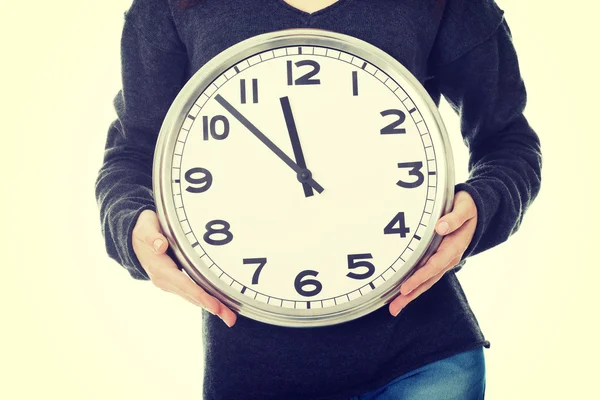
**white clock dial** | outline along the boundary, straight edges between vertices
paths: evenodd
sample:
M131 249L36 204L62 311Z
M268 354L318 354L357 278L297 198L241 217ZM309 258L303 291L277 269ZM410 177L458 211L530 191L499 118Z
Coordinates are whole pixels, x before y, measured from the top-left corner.
M171 124L171 148L162 155L170 184L169 198L162 199L175 210L176 220L168 222L179 234L187 255L211 286L235 299L235 303L290 316L328 315L339 309L348 310L406 275L432 241L432 226L447 200L439 193L448 191L446 162L448 157L439 122L422 95L407 79L392 76L367 58L332 46L307 44L270 47L237 60L219 73L181 107L176 124Z

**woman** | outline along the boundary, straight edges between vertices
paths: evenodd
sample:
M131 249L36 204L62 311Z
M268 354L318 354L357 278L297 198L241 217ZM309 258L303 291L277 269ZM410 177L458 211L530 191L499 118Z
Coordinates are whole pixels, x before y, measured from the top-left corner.
M482 399L486 388L483 348L488 346L455 275L467 258L501 243L519 228L524 212L539 192L541 165L540 141L523 115L526 94L507 22L494 0L324 0L320 1L282 0L201 0L182 5L181 0L135 0L126 14L122 37L122 87L114 101L118 117L109 128L103 165L97 178L96 192L108 254L128 270L134 279L150 279L157 287L174 293L203 308L203 334L205 350L204 399L216 399ZM470 152L468 181L456 185L455 208L438 222L435 230L445 238L437 252L420 271L402 285L400 294L391 304L353 321L328 327L297 329L263 324L235 314L206 293L177 268L158 223L151 188L152 162L157 136L169 106L188 79L206 62L232 44L262 33L294 27L320 28L355 36L382 49L404 64L426 88L437 104L443 94L461 117L461 131Z

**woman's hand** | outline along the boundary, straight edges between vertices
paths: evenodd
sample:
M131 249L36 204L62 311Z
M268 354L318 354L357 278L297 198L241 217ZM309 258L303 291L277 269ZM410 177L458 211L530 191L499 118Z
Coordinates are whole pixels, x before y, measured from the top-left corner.
M393 300L389 306L390 313L395 316L410 302L434 285L444 274L458 263L472 240L477 224L477 208L471 196L466 191L458 191L454 197L454 203L452 211L439 219L436 228L438 234L445 236L436 252L428 260L424 266L419 269L407 280L400 287L400 295Z
M236 322L236 314L224 305L217 299L207 293L184 273L178 269L175 263L166 253L169 243L162 233L156 213L151 210L144 210L139 216L132 233L132 243L135 254L154 285L163 290L180 296L191 303L201 307L218 316L230 327Z

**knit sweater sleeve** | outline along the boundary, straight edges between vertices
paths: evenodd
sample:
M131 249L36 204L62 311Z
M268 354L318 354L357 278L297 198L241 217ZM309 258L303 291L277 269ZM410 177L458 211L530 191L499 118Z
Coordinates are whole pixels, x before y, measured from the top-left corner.
M152 164L157 137L163 120L172 102L183 85L188 61L184 46L178 39L167 2L163 0L135 0L126 14L121 39L121 57L122 87L114 99L114 106L117 116L108 129L103 162L96 180L95 193L100 212L101 226L108 255L126 269L133 278L140 280L149 279L134 253L132 245L132 231L140 213L147 209L155 210L152 188Z
M540 191L542 158L539 138L530 125L523 113L526 105L526 89L520 73L518 59L507 22L491 1L474 0L474 3L491 3L493 12L500 17L491 32L479 42L464 47L460 53L450 54L448 49L457 47L445 47L445 52L432 60L433 83L460 117L461 132L469 151L469 176L466 182L456 184L456 191L467 191L473 198L478 211L478 220L474 236L464 255L462 260L491 248L505 241L518 230L526 211Z

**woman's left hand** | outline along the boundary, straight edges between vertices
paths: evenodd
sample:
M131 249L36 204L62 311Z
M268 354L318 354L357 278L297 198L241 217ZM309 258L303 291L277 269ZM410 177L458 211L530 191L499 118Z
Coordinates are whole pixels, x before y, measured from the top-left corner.
M431 256L424 266L419 269L407 280L400 287L400 295L393 300L389 306L390 313L395 316L409 303L431 287L449 270L459 263L473 237L477 223L477 209L473 198L466 191L458 191L454 197L453 210L438 220L436 228L437 233L444 236L437 251Z

